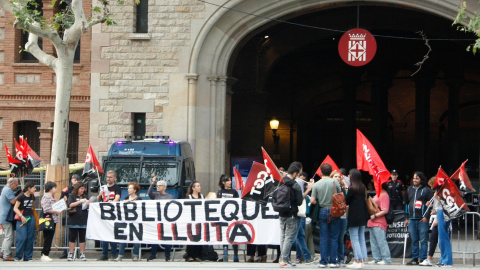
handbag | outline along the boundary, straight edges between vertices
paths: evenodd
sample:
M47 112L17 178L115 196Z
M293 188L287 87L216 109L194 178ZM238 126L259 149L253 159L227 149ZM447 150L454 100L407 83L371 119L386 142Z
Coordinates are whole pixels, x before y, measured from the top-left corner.
M15 214L14 219L14 220L19 221L21 221L21 217L17 214ZM20 211L23 216L24 211L25 210L20 210Z
M42 208L41 216L39 220L39 230L42 231L52 231L54 228L54 221L52 215L48 213L44 213Z
M375 202L372 197L367 197L366 202L367 209L368 211L369 216L374 215L379 212L377 211L379 210L378 206Z
M76 213L77 211L77 207L69 207L67 210L67 214L70 215L72 215Z
M303 199L302 204L298 207L298 211L297 216L300 217L306 217L306 201L307 200Z
M335 193L335 180L333 183L333 190L334 194L332 196L332 202L330 210L330 214L327 222L330 222L331 217L336 218L342 217L345 214L346 210L346 205L345 196L343 192Z

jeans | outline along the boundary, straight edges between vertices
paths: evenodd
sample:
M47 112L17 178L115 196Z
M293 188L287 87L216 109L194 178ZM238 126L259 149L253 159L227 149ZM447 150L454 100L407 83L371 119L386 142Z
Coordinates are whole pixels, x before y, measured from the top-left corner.
M165 254L165 257L170 257L170 254L172 246L170 245L163 245ZM158 251L159 245L152 245L152 247L151 256L156 257L156 255Z
M16 222L16 246L15 259L21 260L23 256L24 261L32 260L33 254L33 249L35 234L35 220L33 215L25 216L28 219L30 216L30 220L27 223L20 227L23 224L20 222Z
M373 257L375 262L378 262L383 260L385 263L390 264L391 262L391 256L388 244L386 240L386 231L385 231L379 227L373 227L371 228L370 229L370 242L372 254Z
M53 225L53 230L49 230L43 231L44 242L41 254L48 256L50 252L53 238L55 234L55 232L56 224Z
M368 258L365 239L365 226L358 226L356 227L350 227L349 230L350 238L355 258L355 260L361 260L366 259Z
M429 256L433 257L434 254L438 243L438 225L433 227L429 235L429 245L428 256Z
M2 246L2 250L3 256L4 258L11 257L12 257L11 246L12 248L13 242L13 227L12 223L8 222L6 223L1 225L3 229L4 234L4 238Z
M446 222L445 223L443 212L443 210L439 210L436 215L437 215L438 226L439 245L441 252L441 256L439 262L441 264L449 265L453 265L452 250L451 242L449 237L450 237L448 229L450 225L450 221Z
M124 257L126 246L128 244L122 243L120 244L119 245L119 257L124 258ZM133 244L133 255L131 256L136 257L134 256L138 257L139 256L139 252L140 244Z
M321 208L319 212L320 238L320 245L321 257L320 264L324 265L329 264L337 264L338 240L340 228L340 218L331 218L330 223L327 222L330 214L330 208Z
M311 259L311 255L306 244L305 235L305 217L298 217L297 220L297 236L295 241L296 249L296 259L298 260L302 260L302 257L307 261Z
M290 260L289 255L296 236L297 226L297 218L295 217L279 217L280 225L280 234L281 240L280 238L281 257L279 258L285 262L291 261Z
M420 220L409 220L408 229L411 238L412 248L412 259L417 260L419 257L421 261L425 260L427 257L428 242L428 238L429 222L420 222ZM420 243L420 248L418 247Z
M340 226L338 242L338 252L337 256L338 262L344 262L345 252L345 244L344 240L345 234L347 227L348 222L347 218L340 218Z
M117 250L117 243L113 242L108 242L104 241L103 243L102 241L102 257L108 258L108 247L110 243L111 248L111 252L112 258L116 258Z

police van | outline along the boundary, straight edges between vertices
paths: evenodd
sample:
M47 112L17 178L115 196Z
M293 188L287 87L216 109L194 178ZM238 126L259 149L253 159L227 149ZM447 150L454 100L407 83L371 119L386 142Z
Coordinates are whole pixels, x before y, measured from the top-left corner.
M164 180L167 184L167 188L166 192L172 195L175 199L183 198L190 183L195 180L195 169L192 151L190 144L184 141L179 142L170 140L168 136L160 136L156 137L144 136L127 136L125 140L116 142L112 144L106 157L103 158L103 169L105 173L101 178L101 185L106 185L106 173L111 170L117 172L117 179L116 184L120 186L122 190L121 201L128 195L127 189L130 182L135 182L139 184L141 189L138 195L140 198L149 200L147 192L151 183L152 175L156 175L157 181ZM97 194L99 187L99 182L94 180L90 185L90 191Z

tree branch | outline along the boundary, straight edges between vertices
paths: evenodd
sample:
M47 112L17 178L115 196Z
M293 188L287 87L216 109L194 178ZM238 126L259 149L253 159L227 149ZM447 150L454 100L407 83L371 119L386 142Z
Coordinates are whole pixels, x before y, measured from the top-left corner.
M411 77L412 77L421 70L422 66L424 63L429 57L429 55L432 50L431 46L429 45L429 41L425 34L424 35L423 31L419 31L416 33L420 34L425 42L425 44L428 48L428 51L424 57L422 61L416 63L415 65L419 67L418 68L414 73L412 73Z
M42 63L50 67L54 70L55 70L58 59L50 55L45 53L38 45L38 36L34 34L30 33L28 38L28 42L25 45L25 50L29 52Z

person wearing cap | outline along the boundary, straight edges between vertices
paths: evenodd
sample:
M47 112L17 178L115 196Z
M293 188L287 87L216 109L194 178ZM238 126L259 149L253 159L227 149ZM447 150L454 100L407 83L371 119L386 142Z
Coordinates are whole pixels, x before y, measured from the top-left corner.
M391 179L388 183L388 189L387 191L390 198L390 208L394 210L404 210L403 198L405 189L404 185L402 181L398 179L398 174L397 170L392 170L391 173Z

